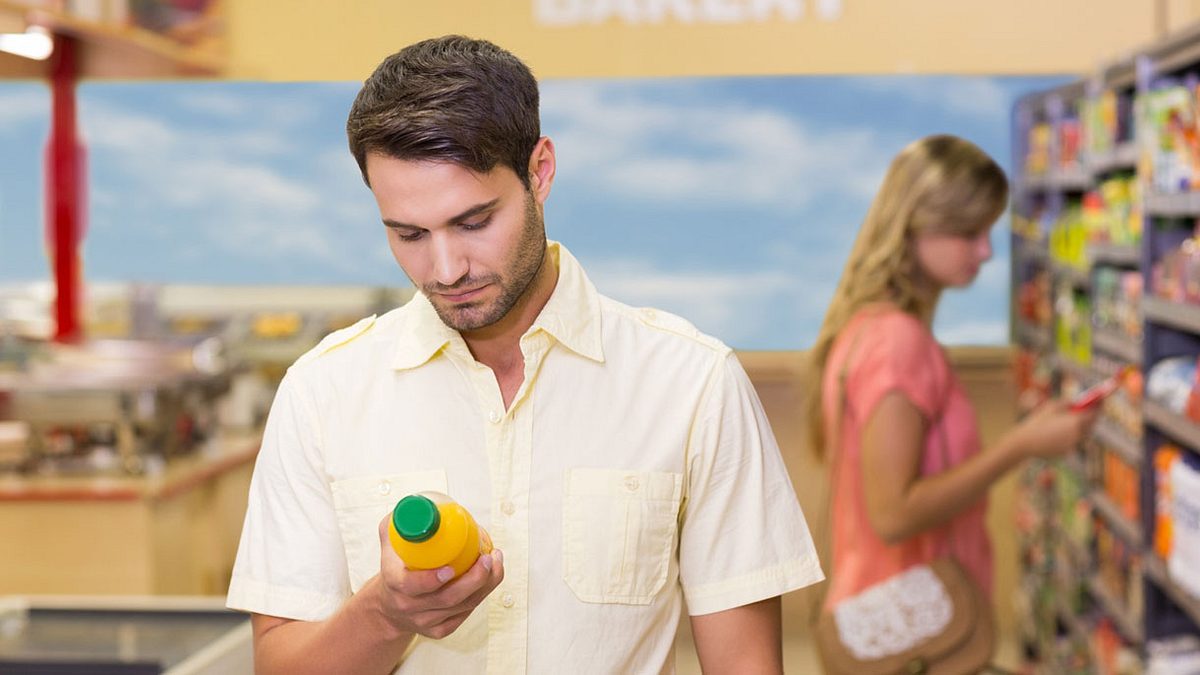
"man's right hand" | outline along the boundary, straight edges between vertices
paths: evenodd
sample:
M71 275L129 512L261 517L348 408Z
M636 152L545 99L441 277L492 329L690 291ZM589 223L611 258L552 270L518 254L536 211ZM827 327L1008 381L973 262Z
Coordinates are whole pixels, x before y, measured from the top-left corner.
M470 614L501 582L504 576L502 553L496 548L489 554L481 555L471 568L457 578L452 578L453 571L448 567L431 570L408 570L391 547L388 537L388 515L379 524L381 556L380 573L374 581L378 584L375 595L378 603L378 611L397 636L407 633L417 634L436 639L444 638L458 628Z

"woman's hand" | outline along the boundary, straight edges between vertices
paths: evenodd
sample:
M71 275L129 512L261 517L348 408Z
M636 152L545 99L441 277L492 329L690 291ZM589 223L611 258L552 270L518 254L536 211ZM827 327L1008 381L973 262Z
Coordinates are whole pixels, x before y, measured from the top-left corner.
M1014 446L1023 457L1052 457L1061 456L1075 449L1078 445L1089 433L1098 415L1098 406L1093 406L1080 411L1072 411L1068 402L1060 400L1052 400L1044 403L1037 408L1014 428Z

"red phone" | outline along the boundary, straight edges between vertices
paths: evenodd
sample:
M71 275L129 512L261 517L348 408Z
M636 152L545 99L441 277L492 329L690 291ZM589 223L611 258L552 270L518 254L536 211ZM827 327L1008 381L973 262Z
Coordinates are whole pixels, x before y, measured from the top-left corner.
M1115 392L1120 387L1131 367L1126 365L1113 375L1085 390L1072 399L1070 406L1071 411L1081 411L1089 408Z

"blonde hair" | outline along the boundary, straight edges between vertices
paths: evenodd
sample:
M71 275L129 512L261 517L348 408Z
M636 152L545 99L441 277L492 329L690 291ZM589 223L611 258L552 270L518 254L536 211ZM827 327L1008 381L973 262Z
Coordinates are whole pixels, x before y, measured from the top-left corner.
M1007 203L1008 183L1002 170L991 157L971 142L951 135L934 135L912 142L894 158L864 220L808 359L806 413L811 446L818 459L825 456L827 436L823 418L822 384L830 350L838 334L858 310L872 303L887 302L921 319L932 316L938 298L917 292L921 273L916 261L912 243L915 235L928 233L971 237L980 234L1000 217Z

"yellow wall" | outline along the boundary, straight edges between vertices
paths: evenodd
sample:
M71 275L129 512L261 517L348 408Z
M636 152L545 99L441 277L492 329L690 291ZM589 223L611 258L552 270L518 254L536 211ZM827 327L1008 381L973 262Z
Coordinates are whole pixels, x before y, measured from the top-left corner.
M444 0L436 2L409 0L356 0L346 3L323 0L226 0L230 78L261 80L362 80L385 55L408 43L429 36L455 32L493 39L528 61L540 77L645 76L828 73L1082 74L1153 42L1162 30L1175 30L1200 16L1198 0L814 0ZM540 6L565 19L579 19L571 25L540 25L534 18ZM839 17L823 18L821 7L841 8ZM645 11L662 8L662 19L655 24ZM785 14L799 7L804 15L790 20ZM587 21L588 12L599 12L601 23Z

